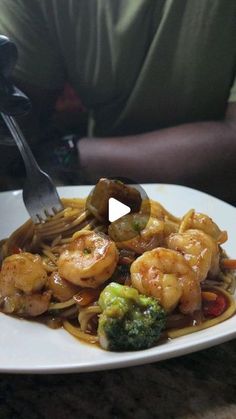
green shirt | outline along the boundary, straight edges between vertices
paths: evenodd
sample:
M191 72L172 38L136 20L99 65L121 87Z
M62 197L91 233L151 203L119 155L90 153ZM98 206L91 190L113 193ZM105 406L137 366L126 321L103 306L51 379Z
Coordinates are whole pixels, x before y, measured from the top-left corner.
M49 89L61 88L65 80L69 81L78 93L84 104L92 113L95 123L95 134L100 135L111 135L140 133L187 122L218 119L223 117L228 101L236 101L236 0L0 0L0 33L7 34L16 42L19 52L19 59L16 70L16 77L41 87Z

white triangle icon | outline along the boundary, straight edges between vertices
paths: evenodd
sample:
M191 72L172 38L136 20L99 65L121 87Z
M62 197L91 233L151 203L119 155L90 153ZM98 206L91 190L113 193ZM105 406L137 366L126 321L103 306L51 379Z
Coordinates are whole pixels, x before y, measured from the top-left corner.
M117 220L123 216L131 212L131 208L119 201L114 198L109 198L108 207L108 217L110 222L113 222Z

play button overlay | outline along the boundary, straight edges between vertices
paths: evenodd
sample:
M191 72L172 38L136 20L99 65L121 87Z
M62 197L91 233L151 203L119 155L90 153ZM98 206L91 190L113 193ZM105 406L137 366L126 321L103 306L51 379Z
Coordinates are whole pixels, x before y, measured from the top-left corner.
M114 198L109 198L108 205L108 218L110 222L113 222L130 213L131 212L131 208Z
M129 179L119 178L112 179L106 178L101 178L96 185L91 191L86 202L86 210L97 219L102 225L107 227L106 232L116 243L132 239L143 234L141 233L146 227L149 221L151 212L151 204L146 192L142 186Z

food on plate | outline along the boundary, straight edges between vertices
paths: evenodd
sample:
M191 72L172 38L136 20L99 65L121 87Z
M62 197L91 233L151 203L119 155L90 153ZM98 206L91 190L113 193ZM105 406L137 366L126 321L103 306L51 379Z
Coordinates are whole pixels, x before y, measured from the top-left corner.
M83 288L97 288L111 277L117 265L119 255L115 244L107 235L91 231L83 230L73 235L73 240L63 246L57 262L58 272L61 277L73 284L81 286Z
M229 258L222 247L227 240L227 232L220 229L210 216L191 209L180 218L173 215L159 203L150 199L149 205L135 188L114 180L101 179L87 200L78 198L63 199L64 209L44 223L35 225L29 220L12 233L10 237L0 242L0 311L6 314L40 321L53 328L63 327L75 337L110 351L124 351L145 349L159 344L163 341L210 327L227 319L236 312L234 296L236 280L236 260ZM110 197L120 200L130 206L132 212L111 223L108 219L108 202Z
M99 342L103 348L114 351L119 351L144 349L153 346L159 339L166 322L166 314L156 298L149 297L138 293L135 288L112 282L103 289L100 295L98 302L101 309L101 313L99 317L98 328L98 334Z

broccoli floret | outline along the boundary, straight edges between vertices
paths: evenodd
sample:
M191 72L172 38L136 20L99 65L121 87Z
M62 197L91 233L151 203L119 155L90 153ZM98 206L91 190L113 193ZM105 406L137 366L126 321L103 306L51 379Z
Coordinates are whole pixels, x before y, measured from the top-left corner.
M118 351L139 350L148 348L152 346L158 341L160 334L166 323L166 316L165 312L156 299L143 295L139 294L137 290L131 287L125 286L112 282L102 291L98 302L101 308L102 312L99 318L98 333L100 343L103 348L112 351Z

